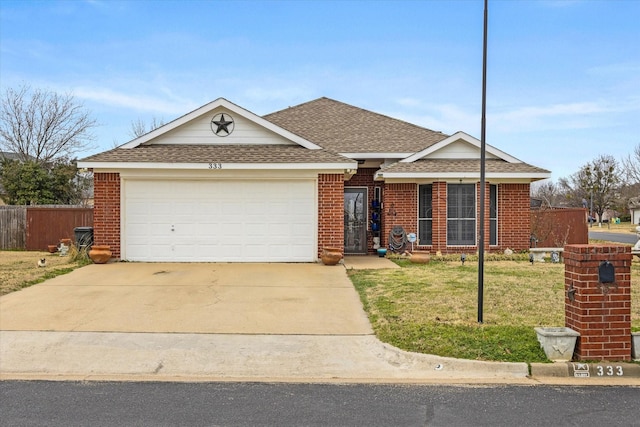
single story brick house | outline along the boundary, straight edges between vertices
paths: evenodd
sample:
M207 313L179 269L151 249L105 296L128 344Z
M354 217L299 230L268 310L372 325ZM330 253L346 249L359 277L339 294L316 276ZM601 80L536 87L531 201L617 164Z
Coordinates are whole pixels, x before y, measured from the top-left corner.
M119 147L81 160L77 165L94 171L94 241L111 247L114 257L132 261L219 262L316 262L323 247L339 247L347 254L368 254L395 241L398 230L414 238L413 248L445 253L475 252L477 248L479 214L480 141L460 131L450 136L324 97L260 117L222 97ZM486 251L527 250L530 236L530 182L550 177L550 172L523 162L488 144L486 152Z

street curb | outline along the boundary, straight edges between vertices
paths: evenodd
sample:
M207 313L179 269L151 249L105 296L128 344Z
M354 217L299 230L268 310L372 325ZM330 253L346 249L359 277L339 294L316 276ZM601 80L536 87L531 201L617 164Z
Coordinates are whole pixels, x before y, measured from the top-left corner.
M561 378L590 379L605 380L614 384L616 380L620 380L634 378L640 378L640 364L625 362L601 362L593 363L571 362L559 362L555 363L530 363L532 378Z

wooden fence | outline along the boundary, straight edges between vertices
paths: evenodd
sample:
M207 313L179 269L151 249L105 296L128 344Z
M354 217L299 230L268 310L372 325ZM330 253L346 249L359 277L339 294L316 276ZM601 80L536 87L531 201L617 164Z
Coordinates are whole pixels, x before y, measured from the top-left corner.
M0 249L37 250L46 250L48 245L57 245L62 238L68 238L75 240L74 231L75 227L93 227L93 208L59 205L47 205L45 206L0 206L0 232L3 236L0 240ZM16 219L4 221L5 216Z
M0 205L0 249L24 249L26 246L26 206L12 206Z
M587 210L582 208L559 208L557 209L540 209L531 211L531 232L536 241L532 241L532 246L543 247L563 247L567 244L588 244Z

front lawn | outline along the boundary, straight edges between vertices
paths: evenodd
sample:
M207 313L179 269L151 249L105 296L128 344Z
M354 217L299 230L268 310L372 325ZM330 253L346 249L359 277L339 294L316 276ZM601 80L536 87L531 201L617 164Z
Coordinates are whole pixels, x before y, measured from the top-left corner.
M426 265L419 265L400 260L401 269L385 270L350 270L349 275L359 294L377 336L382 340L405 350L466 359L520 362L543 362L547 360L538 342L533 328L537 326L564 326L564 264L530 263L524 259L516 260L485 261L483 325L477 322L478 294L477 290L478 262L466 262L464 266L458 261L433 261ZM640 328L640 263L634 261L632 265L632 327Z
M71 271L83 265L86 265L88 261L73 256L73 254L62 257L57 253L51 254L47 252L33 251L0 251L0 296L29 286ZM38 260L45 259L45 267L38 267Z

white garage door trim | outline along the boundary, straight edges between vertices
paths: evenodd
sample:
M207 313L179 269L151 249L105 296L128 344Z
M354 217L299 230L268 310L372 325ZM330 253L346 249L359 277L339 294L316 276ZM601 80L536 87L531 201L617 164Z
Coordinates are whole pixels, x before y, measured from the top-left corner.
M313 262L317 260L317 190L316 181L311 179L290 179L181 180L127 179L123 181L122 234L123 259L134 261L169 262Z

